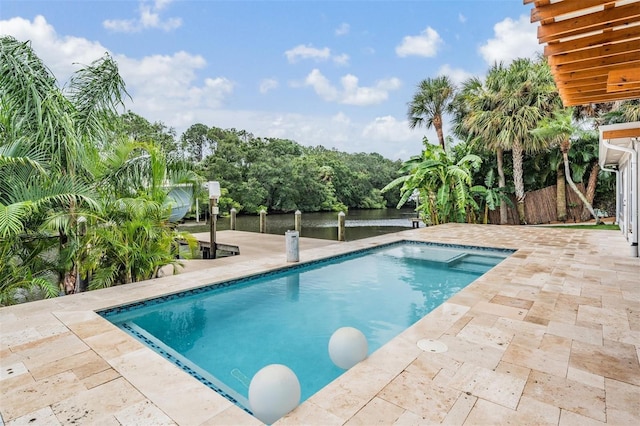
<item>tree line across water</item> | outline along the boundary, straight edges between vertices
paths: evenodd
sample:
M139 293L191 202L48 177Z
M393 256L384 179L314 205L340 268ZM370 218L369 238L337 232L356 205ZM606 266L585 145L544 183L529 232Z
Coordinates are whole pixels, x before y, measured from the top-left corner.
M368 209L395 206L400 198L397 192L381 193L381 189L396 176L402 162L389 160L376 153L348 153L328 149L322 146L308 147L287 139L257 137L243 130L230 129L226 130L201 124L195 124L185 131L179 140L175 142L172 152L192 163L199 174L207 180L219 181L224 192L220 204L221 210L227 211L232 207L243 213L256 213L263 209L270 212L289 212L297 210L310 212L321 211L346 211L350 208ZM206 210L207 194L200 193L200 200Z
M424 139L424 150L405 162L393 161L376 154L350 154L319 147L305 147L291 140L256 137L245 131L195 124L178 138L174 130L160 122L152 123L132 112L121 113L127 92L114 60L108 55L78 70L63 89L27 43L3 35L0 42L0 305L144 280L156 276L162 266L179 263L180 243L187 242L192 253L197 249L193 236L178 231L168 218L176 202L169 194L177 186L191 188L205 210L208 200L202 184L210 179L222 182L221 210L232 208L253 214L263 208L272 211L330 211L397 206L416 201L423 221L433 223L486 221L487 212L505 204L508 194L514 193L519 205L526 191L553 184L558 186L558 219L563 221L561 185L587 179L585 205L590 207L600 188L605 195L610 193L612 180L597 169L597 138L580 130L593 128L593 123L638 119L638 100L616 105L594 106L591 124L578 125L590 110L564 110L561 105L545 61L517 60L509 66L495 65L484 79L471 79L456 89L446 77L429 78L420 83L407 113L411 127L435 127L440 142L437 146ZM447 114L453 118L453 135L445 135L441 126Z

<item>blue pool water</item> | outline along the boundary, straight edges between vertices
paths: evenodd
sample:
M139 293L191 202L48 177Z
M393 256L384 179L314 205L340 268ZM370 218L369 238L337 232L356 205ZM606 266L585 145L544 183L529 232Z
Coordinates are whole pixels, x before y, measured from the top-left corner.
M425 243L403 242L354 253L327 260L168 296L100 312L105 317L232 401L247 409L248 387L252 376L266 365L276 363L286 365L296 373L300 381L303 401L344 372L330 361L327 348L330 337L336 329L346 326L355 327L364 333L368 342L370 354L455 294L510 254L509 250L491 250L457 246L444 246Z

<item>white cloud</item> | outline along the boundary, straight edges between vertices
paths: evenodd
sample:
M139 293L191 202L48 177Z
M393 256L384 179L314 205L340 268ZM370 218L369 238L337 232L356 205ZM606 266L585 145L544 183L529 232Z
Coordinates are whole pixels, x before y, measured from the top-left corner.
M335 30L335 35L337 36L341 36L346 35L349 33L350 29L350 25L347 23L341 23L339 27Z
M160 12L168 6L174 0L157 0L150 2L143 0L139 0L138 17L131 19L116 19L103 21L103 28L116 32L121 32L130 33L139 32L146 29L160 29L167 32L179 28L182 24L181 18L169 18L163 20L160 16Z
M414 56L431 57L435 56L439 48L443 41L437 32L432 27L428 27L417 36L405 36L400 45L397 46L395 50L397 55L401 57Z
M279 86L279 84L277 80L272 78L266 78L261 81L259 86L259 90L261 94L265 94L269 91L275 89Z
M421 136L415 131L411 130L406 120L399 120L389 114L388 116L377 117L363 127L361 135L364 138L373 146L384 147L384 152L387 152L386 157L394 159L406 159L412 156L420 153L422 149Z
M305 85L313 87L314 91L325 101L358 106L365 106L379 104L388 99L388 95L390 91L398 89L401 85L401 81L397 78L384 79L377 82L374 86L368 87L360 87L358 78L350 73L341 78L342 89L336 88L318 69L314 69L305 79Z
M439 69L437 75L445 75L449 77L454 84L459 85L466 80L474 76L474 74L460 68L453 68L448 64L443 64Z
M336 101L339 97L339 93L337 89L331 85L330 81L317 69L315 69L305 78L305 85L313 87L315 91L320 97L326 101Z
M363 128L362 134L365 138L373 140L397 142L401 142L408 141L415 137L409 126L408 121L404 120L399 120L390 115L381 117L377 117Z
M34 51L63 83L82 64L88 64L108 51L116 60L133 101L126 100L126 107L152 122L159 121L181 133L193 124L199 122L223 128L244 129L258 136L287 138L309 146L321 145L347 152L377 152L389 158L407 158L420 152L423 131L416 131L411 139L403 136L409 126L399 124L394 134L384 133L384 121L365 133L364 129L369 125L367 119L348 116L342 112L300 114L286 112L256 111L245 109L228 109L228 99L235 92L236 83L223 76L199 76L207 67L207 61L202 56L184 51L163 55L152 55L136 58L109 51L103 44L82 38L58 34L43 16L39 16L31 20L16 18L0 21L0 34L10 34L20 40L31 40ZM336 103L344 102L349 96L352 101L364 103L383 98L382 92L393 90L400 86L400 80L392 78L375 83L372 87L360 87L357 78L351 77L346 79L349 91L338 82L339 90L332 87L331 82L318 72L312 72L308 78L316 83L324 81L328 95ZM300 87L307 85L306 81L300 83Z
M327 46L321 49L315 48L309 44L309 46L303 45L299 45L289 50L285 51L285 55L290 63L295 63L301 60L308 59L312 59L316 61L324 61L329 59L331 55L330 50Z
M506 18L494 25L494 38L490 39L479 48L479 52L487 64L492 65L493 63L502 61L508 63L519 57L533 57L542 50L537 38L537 25L530 24L530 19L525 15L521 15L517 21L510 18Z
M332 122L336 123L349 125L351 123L351 119L342 112L340 112L331 118Z
M150 55L138 59L111 52L104 45L81 38L59 35L43 16L38 16L32 21L16 18L0 22L0 32L11 34L19 40L31 40L33 49L40 58L52 71L62 86L81 65L86 65L99 58L106 52L110 52L118 64L120 73L133 100L126 102L126 107L147 118L151 121L162 120L170 126L180 127L192 125L193 111L214 109L222 106L233 91L234 83L225 77L206 77L199 81L197 71L206 67L206 60L201 56L182 51L167 55Z
M349 55L345 54L341 54L333 57L333 60L336 64L345 66L349 64L349 59L350 59Z
M459 22L464 24L465 22L466 24L467 19L468 18L461 13L459 13L458 18Z
M289 63L297 63L298 61L307 59L319 62L330 60L339 65L348 65L349 59L349 55L345 54L332 54L330 48L326 47L321 49L313 47L312 45L302 45L302 44L288 50L283 54L286 56Z
M205 67L206 63L205 59L198 55L193 55L183 51L168 55L158 55L148 56L141 59L133 59L120 55L116 56L123 78L132 97L133 102L130 108L145 117L156 117L160 116L170 124L180 126L182 121L179 117L186 111L202 108L213 109L220 108L233 91L234 83L225 77L205 78L202 83L198 84L196 71Z
M310 116L299 114L277 114L253 112L235 112L233 116L234 122L228 124L224 127L231 127L249 129L255 134L270 137L286 138L294 140L309 146L321 145L349 152L377 152L388 158L397 159L406 159L421 152L422 147L421 140L423 135L410 130L406 121L402 121L390 116L380 117L369 123L355 122L345 114L341 112L333 116ZM226 115L215 114L219 120L226 120Z

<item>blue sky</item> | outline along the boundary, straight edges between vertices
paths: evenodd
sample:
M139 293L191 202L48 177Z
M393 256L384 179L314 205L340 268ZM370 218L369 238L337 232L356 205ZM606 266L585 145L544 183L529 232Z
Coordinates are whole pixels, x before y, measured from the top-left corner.
M88 64L108 51L118 63L132 100L125 107L153 122L160 121L180 134L195 122L222 128L244 129L257 136L288 138L305 145L320 145L349 152L378 152L387 157L405 159L420 152L423 135L436 144L437 140L434 130L409 129L405 112L420 80L447 73L456 84L471 76L482 76L494 61L508 62L517 57L531 57L542 50L536 39L536 25L529 23L529 8L519 0L330 1L158 0L2 0L0 7L0 33L31 41L34 49L63 85L79 64Z

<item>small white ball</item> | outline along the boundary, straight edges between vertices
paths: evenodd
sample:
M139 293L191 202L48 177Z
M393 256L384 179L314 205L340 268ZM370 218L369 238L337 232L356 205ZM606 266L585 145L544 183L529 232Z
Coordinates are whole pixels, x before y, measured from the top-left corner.
M255 417L267 424L272 424L293 409L299 404L301 393L300 383L295 373L290 369L284 365L278 364L271 364L258 371L253 377L249 386L249 405Z
M366 338L362 332L355 328L351 327L342 327L334 332L330 339L328 348L330 357L334 364L343 369L348 369L366 358L368 351L368 344Z

